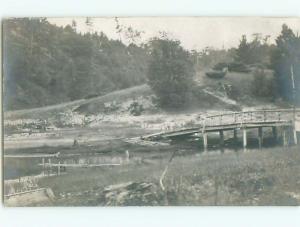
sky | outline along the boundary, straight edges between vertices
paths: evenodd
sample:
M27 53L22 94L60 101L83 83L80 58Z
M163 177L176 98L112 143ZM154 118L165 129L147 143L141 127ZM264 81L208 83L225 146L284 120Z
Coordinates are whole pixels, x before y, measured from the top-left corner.
M120 25L127 27L131 26L133 28L139 31L144 31L141 42L147 42L150 38L158 35L160 31L167 32L170 38L174 38L180 40L183 46L187 49L201 50L207 46L219 49L224 48L226 49L237 46L242 35L246 35L248 39L252 38L254 33L261 33L263 36L270 35L270 43L274 43L276 38L280 33L282 24L287 24L295 33L300 32L300 18L260 17L120 17L119 20ZM59 26L65 26L72 23L72 20L75 20L77 25L77 31L84 33L88 31L103 31L110 39L118 39L118 35L116 31L116 23L113 17L92 18L93 26L91 29L85 24L86 18L82 17L76 18L71 18L63 17L61 18L48 18L48 21ZM122 41L127 42L123 37Z

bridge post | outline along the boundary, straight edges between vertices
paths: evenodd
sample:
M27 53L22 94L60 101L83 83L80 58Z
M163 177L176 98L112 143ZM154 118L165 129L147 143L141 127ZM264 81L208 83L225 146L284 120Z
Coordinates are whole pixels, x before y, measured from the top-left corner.
M294 123L293 130L294 144L297 145L298 143L297 132L295 126L295 121Z
M246 148L247 146L247 133L246 128L243 128L243 147Z
M203 141L204 151L207 151L208 144L208 140L207 133L205 132L203 132Z
M283 136L282 134L283 140L283 146L287 146L287 137L286 132L287 134L286 129L287 128L283 128Z
M261 149L263 141L263 130L262 129L264 128L260 127L258 129L258 140L259 148Z
M223 147L224 145L224 134L223 130L221 130L219 131L220 137L220 146Z
M277 128L276 126L272 126L272 131L273 137L276 141L278 137Z
M237 129L234 129L233 132L234 137L234 141L237 142Z

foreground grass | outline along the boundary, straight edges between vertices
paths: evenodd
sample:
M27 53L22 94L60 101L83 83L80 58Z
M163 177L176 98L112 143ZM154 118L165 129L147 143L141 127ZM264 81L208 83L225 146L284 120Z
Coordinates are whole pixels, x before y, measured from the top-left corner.
M101 193L105 186L127 182L151 182L156 185L158 205L299 205L298 197L300 193L300 156L299 147L292 148L277 148L235 153L215 154L193 154L185 155L185 151L179 150L171 164L164 180L165 193L159 188L159 179L164 169L172 151L155 152L156 156L152 153L134 154L130 163L117 167L108 168L82 169L70 171L65 175L40 179L39 186L52 188L57 198L54 205L64 206L73 205L83 206L98 205L105 205ZM130 202L126 205L138 205ZM141 206L150 204L137 204Z

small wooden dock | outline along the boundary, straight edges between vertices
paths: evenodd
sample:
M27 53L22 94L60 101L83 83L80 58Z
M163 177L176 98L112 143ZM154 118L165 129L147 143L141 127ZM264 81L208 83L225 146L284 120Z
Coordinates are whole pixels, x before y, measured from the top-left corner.
M247 134L248 130L256 129L258 133L257 134L259 147L261 148L263 143L263 133L265 128L271 128L272 130L273 137L277 139L280 130L284 147L288 144L287 135L292 133L294 145L298 143L297 135L297 131L300 131L298 127L300 120L300 109L273 109L269 110L260 110L241 112L232 112L209 116L202 119L197 125L197 127L185 128L184 129L154 134L141 137L142 140L156 141L170 139L175 140L179 138L183 138L192 136L202 138L204 151L208 146L208 137L210 133L219 133L221 147L224 143L224 131L232 131L232 137L237 141L238 131L242 131L243 143L243 147L247 148Z

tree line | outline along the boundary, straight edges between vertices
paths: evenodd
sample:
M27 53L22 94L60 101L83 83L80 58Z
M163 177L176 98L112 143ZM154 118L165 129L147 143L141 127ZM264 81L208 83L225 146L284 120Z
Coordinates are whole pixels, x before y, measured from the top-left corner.
M119 40L113 40L108 38L104 33L90 32L83 34L76 31L76 22L64 27L59 27L49 23L45 18L21 18L17 19L8 19L3 21L3 38L4 102L4 109L10 110L37 107L101 95L112 91L129 87L145 83L148 58L145 48L139 47L133 43L129 45L125 45ZM91 25L90 21L86 22Z
M170 39L164 32L160 37L153 38L145 44L136 45L135 41L143 32L122 26L116 17L116 28L120 40L111 40L104 34L90 31L83 34L76 31L76 22L64 27L55 26L43 18L33 19L24 18L5 20L3 24L4 76L4 109L10 110L42 106L84 98L88 98L100 95L116 90L142 84L147 82L156 94L158 104L162 107L171 108L184 106L194 96L195 86L194 79L196 67L203 67L223 61L231 61L230 65L235 67L243 65L274 70L275 79L271 81L265 79L262 71L255 74L255 95L280 97L290 102L297 101L299 104L300 66L300 38L287 25L283 25L281 33L277 38L275 44L269 44L269 36L263 37L259 34L254 34L252 40L247 40L247 36L242 36L238 47L227 50L215 50L207 47L202 52L185 50L179 40ZM129 45L125 45L122 40L122 34L131 41ZM91 27L92 21L87 18L87 25ZM218 65L224 67L223 63Z

